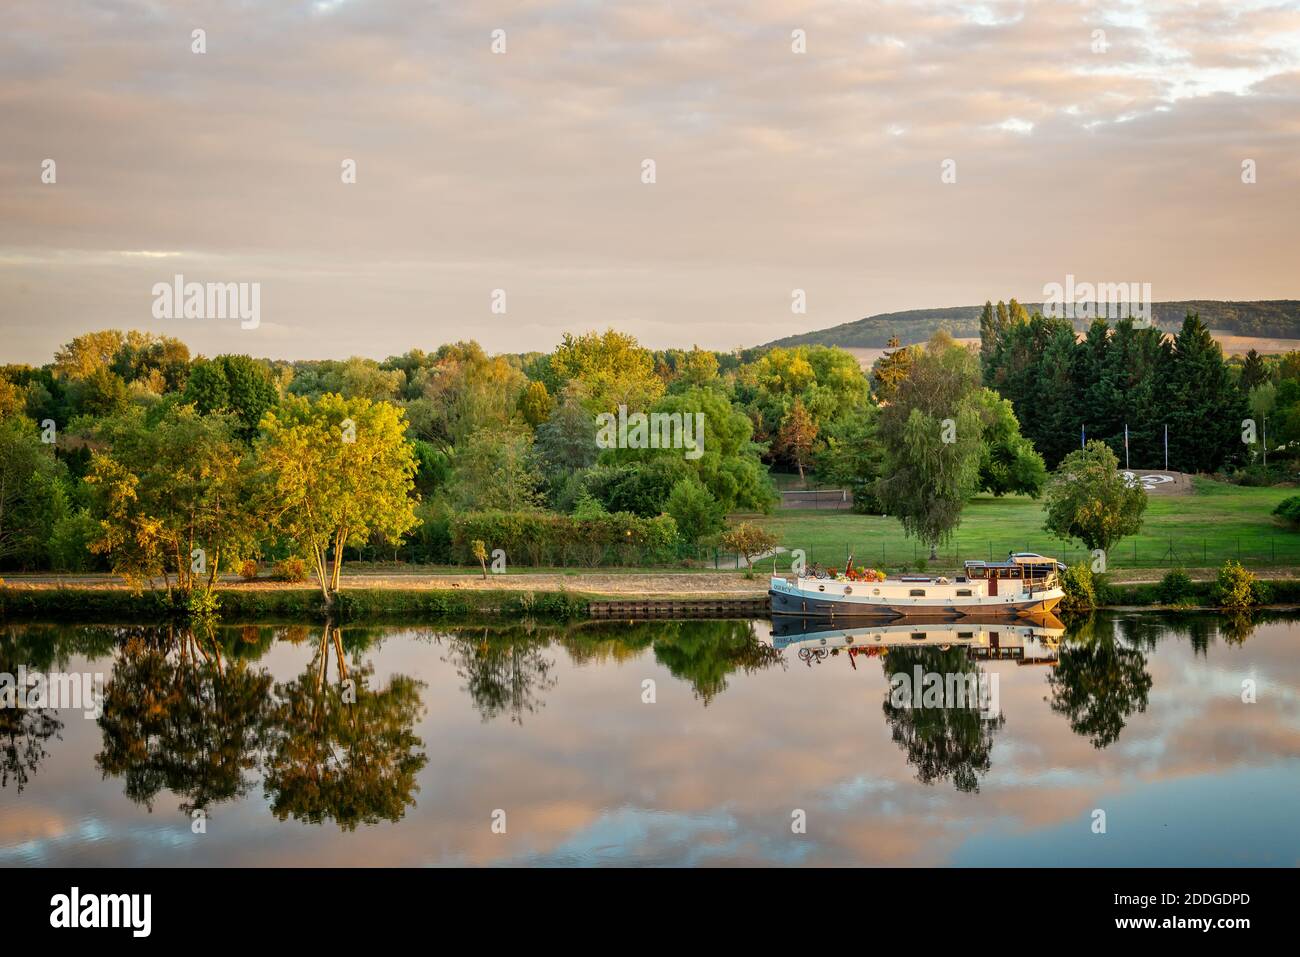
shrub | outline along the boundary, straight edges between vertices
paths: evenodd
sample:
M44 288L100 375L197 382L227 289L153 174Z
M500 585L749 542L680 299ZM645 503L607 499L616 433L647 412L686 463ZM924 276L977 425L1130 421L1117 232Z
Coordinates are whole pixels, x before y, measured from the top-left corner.
M1161 604L1172 605L1190 604L1194 602L1195 594L1195 584L1185 572L1179 569L1169 570L1157 586L1156 593L1158 600Z
M1291 496L1280 501L1272 513L1292 528L1300 528L1300 496Z
M1061 586L1065 594L1060 604L1061 609L1065 611L1088 611L1097 607L1097 599L1093 574L1089 565L1082 561L1068 567L1061 577Z
M1263 593L1255 575L1234 560L1228 560L1219 571L1215 592L1215 601L1220 607L1230 609L1245 609L1259 603Z
M302 583L308 580L308 569L305 561L298 557L289 557L278 563L276 570L276 577L283 581L294 583Z
M643 518L628 512L596 514L583 518L544 512L472 512L455 517L451 524L453 556L468 565L473 559L473 541L483 541L488 550L503 549L512 565L563 565L575 562L592 567L604 564L662 564L676 558L679 540L676 522L668 515Z
M242 562L239 566L238 571L239 577L245 581L252 581L256 579L258 575L258 565L255 560L249 559Z
M747 566L752 569L753 558L775 548L777 541L774 535L757 525L747 522L742 523L727 530L720 539L723 548L736 552L744 558Z
M677 482L672 488L664 508L674 519L683 539L693 544L720 531L726 522L723 510L711 492L695 478L689 477Z

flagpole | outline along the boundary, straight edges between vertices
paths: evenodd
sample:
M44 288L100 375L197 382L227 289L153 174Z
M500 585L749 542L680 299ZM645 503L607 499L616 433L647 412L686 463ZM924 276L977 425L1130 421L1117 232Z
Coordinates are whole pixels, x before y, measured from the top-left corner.
M1165 471L1168 471L1168 428L1166 423L1164 426L1164 442L1165 464Z
M1129 455L1129 448L1128 427L1126 422L1125 424L1124 439L1126 458L1126 470L1130 470Z

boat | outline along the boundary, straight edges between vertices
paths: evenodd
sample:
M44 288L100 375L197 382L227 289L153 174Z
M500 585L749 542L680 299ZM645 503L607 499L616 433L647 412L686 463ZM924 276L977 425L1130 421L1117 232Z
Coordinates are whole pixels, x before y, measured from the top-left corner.
M825 573L787 577L772 575L769 591L771 610L773 616L897 618L922 618L957 620L971 616L988 617L1029 617L1050 614L1064 597L1059 575L1066 569L1062 562L1034 553L1011 553L1006 561L965 561L964 573L951 579L942 576L906 575L890 578L871 573L847 575Z

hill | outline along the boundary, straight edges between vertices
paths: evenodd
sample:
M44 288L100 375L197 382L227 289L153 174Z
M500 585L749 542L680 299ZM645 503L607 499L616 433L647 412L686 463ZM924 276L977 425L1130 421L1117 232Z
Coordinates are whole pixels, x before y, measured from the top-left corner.
M979 337L978 318L981 305L914 310L876 315L825 329L790 336L771 342L766 346L833 345L848 348L882 348L894 334L905 344L924 341L940 328L946 329L956 338ZM1153 315L1156 325L1175 331L1188 312L1197 312L1210 328L1239 336L1290 339L1300 339L1300 300L1278 300L1253 302L1195 300L1153 303ZM1024 303L1031 313L1041 310L1041 303ZM1086 321L1075 321L1079 328L1087 327Z

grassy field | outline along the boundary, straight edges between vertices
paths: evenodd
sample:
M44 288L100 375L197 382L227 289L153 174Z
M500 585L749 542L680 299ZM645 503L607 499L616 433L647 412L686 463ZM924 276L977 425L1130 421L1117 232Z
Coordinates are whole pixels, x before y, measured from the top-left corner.
M1294 489L1241 487L1195 478L1195 494L1180 496L1151 496L1140 534L1123 540L1109 555L1109 570L1173 567L1210 568L1232 557L1251 567L1300 566L1300 534L1276 524L1270 512L1281 499L1298 493ZM843 567L848 552L853 551L856 563L893 570L925 558L928 551L904 535L896 519L833 511L781 510L769 516L745 516L775 533L783 547L807 551L808 561ZM1042 530L1042 502L1022 497L975 498L963 512L962 522L952 541L939 549L940 558L929 569L956 569L964 559L1004 558L1008 551L1037 551L1072 563L1087 555L1077 543L1066 545ZM778 567L789 567L789 555L778 560ZM770 559L759 565L770 570Z

